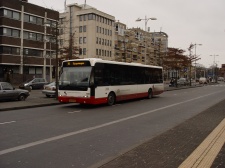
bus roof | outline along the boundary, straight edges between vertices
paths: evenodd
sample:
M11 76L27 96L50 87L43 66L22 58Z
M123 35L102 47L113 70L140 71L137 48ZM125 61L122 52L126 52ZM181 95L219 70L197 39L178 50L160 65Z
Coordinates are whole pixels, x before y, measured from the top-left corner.
M121 65L137 66L140 67L149 67L162 69L162 67L160 66L149 65L145 65L140 63L132 63L134 62L130 63L124 62L113 61L105 60L98 58L88 58L84 59L76 59L66 60L62 62L78 61L90 61L91 65L92 66L96 65L94 64L99 62L102 63L107 63Z

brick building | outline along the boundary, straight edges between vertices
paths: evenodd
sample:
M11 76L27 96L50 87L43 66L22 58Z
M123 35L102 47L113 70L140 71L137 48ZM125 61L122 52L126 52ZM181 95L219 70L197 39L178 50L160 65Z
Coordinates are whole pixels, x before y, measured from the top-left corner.
M50 81L52 76L54 77L54 71L55 59L51 56L53 56L56 48L56 40L53 29L56 29L56 24L59 19L59 12L45 8L29 3L28 0L0 0L0 34L1 38L0 43L0 81L4 81L6 77L10 76L10 82L15 84L32 77L43 77Z

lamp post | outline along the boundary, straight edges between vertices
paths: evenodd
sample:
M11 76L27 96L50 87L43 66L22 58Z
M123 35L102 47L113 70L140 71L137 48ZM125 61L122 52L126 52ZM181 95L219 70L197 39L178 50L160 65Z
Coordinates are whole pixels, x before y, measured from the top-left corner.
M47 23L45 23L44 26L44 51L43 55L44 57L43 70L43 75L42 75L45 80L46 80L46 46L47 38L46 31L47 27L46 29L47 25Z
M213 62L213 69L212 67L213 75L213 80L215 83L215 67L214 69L215 65L215 57L220 55L214 55L216 54L212 55L209 55L214 57Z
M195 45L195 83L196 81L196 63L197 59L196 58L197 58L196 51L196 47L197 45L201 46L203 44L196 44L195 42L194 47Z
M45 30L44 43L44 65L43 78L47 79L46 78L46 63L47 51L47 47L46 42L49 42L49 48L50 46L49 50L50 48L49 57L49 65L50 63L49 72L50 76L49 79L50 77L50 82L52 82L52 69L51 60L52 54L51 50L52 36L51 38L52 34L52 28L50 24L49 23L45 23L44 25L45 29L44 32ZM47 27L50 27L51 32L51 36L50 36L48 41L47 37Z
M147 35L147 22L150 20L157 20L157 18L151 17L152 18L147 18L147 16L145 16L145 19L141 19L139 18L135 21L140 21L144 20L145 22L145 32L146 34L145 36L146 37L148 36ZM147 44L146 46L147 42L146 39L147 38L145 38L145 65L146 63L147 49Z

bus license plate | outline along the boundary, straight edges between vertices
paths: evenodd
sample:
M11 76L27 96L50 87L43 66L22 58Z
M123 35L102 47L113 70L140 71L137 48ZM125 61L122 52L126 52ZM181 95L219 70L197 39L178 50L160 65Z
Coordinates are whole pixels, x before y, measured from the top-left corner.
M76 100L74 99L69 99L69 102L76 102Z

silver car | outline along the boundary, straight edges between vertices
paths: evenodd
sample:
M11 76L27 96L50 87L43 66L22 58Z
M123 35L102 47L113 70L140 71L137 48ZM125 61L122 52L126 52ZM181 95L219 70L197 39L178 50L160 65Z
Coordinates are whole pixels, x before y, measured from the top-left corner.
M54 82L51 83L46 85L44 85L44 87L42 91L42 93L46 95L46 97L54 97L56 92L56 83Z
M179 80L178 78L177 84L180 85L184 85L185 86L189 84L189 81L185 78L180 78Z
M21 89L15 89L10 83L6 82L0 82L0 100L16 100L23 101L30 95L29 91Z

